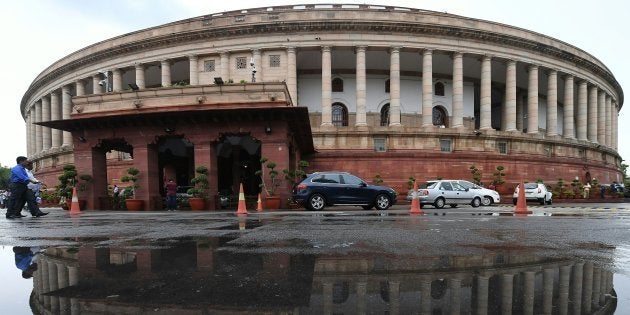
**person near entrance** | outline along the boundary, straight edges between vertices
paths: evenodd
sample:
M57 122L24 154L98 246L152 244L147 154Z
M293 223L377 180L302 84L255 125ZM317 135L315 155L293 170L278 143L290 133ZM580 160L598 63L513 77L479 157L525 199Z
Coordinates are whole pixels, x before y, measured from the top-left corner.
M10 180L10 186L9 188L11 193L10 202L10 206L7 210L6 215L6 219L11 219L22 218L20 206L23 206L23 200L27 200L27 190L28 192L27 184L31 182L26 171L26 166L28 162L27 158L23 156L18 156L16 159L17 165L11 169Z
M40 190L40 182L36 179L32 173L33 163L32 161L28 161L25 168L30 181L27 185L26 199L22 200L19 208L21 212L25 204L27 204L27 208L31 214L32 217L40 217L49 214L48 212L42 212L39 207L37 199L39 198Z
M177 209L177 198L176 200L177 192L177 184L172 180L174 179L169 179L165 185L167 206L167 210L170 211L176 211Z

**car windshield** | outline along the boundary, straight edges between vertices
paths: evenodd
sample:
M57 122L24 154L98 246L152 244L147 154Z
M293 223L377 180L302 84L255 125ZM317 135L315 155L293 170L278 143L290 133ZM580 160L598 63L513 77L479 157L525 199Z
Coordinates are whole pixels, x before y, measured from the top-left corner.
M419 186L419 189L432 189L436 187L437 182L426 182Z
M538 188L538 184L536 183L525 183L525 189L534 189Z

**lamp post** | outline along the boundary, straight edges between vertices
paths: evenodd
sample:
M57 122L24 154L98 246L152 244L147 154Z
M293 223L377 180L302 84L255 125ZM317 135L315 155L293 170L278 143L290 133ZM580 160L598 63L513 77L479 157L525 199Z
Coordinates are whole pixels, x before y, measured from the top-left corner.
M256 82L255 73L256 75L256 69L254 61L254 60L253 56L250 61L250 65L252 69L252 77L251 82L254 83Z

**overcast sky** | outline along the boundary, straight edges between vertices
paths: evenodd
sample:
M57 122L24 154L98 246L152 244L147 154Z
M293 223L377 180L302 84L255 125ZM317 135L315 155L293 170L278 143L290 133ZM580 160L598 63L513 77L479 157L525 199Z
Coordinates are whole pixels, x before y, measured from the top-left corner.
M213 13L266 6L312 3L332 3L390 5L439 11L502 23L527 29L553 37L582 49L599 59L611 70L626 93L630 93L630 59L628 55L630 48L629 34L630 0L605 0L597 2L580 0L567 1L533 0L524 1L486 0L457 0L431 1L421 0L333 1L280 1L272 0L262 1L172 0L110 0L106 1L38 0L3 1L0 17L2 47L0 62L0 108L2 139L0 153L0 165L14 166L16 156L26 154L25 123L20 114L19 105L23 95L35 77L52 63L77 50L96 42L137 30L187 18ZM619 129L619 152L623 159L630 159L630 141L625 140L624 135L630 134L630 108L625 105L620 114Z

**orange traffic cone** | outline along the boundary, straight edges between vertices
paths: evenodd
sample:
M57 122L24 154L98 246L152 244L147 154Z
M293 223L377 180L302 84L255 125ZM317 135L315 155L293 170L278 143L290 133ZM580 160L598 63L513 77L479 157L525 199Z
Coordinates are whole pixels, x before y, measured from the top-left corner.
M530 212L528 211L525 196L525 191L524 184L523 180L521 180L518 193L516 206L514 210L514 214L529 214Z
M244 195L243 186L241 182L240 187L239 195L237 214L247 214L246 204Z
M409 211L412 214L423 214L423 212L420 207L418 192L418 190L417 181L414 181L414 183L412 197L411 207Z
M257 209L255 209L259 212L263 211L262 203L261 198L260 192L258 195L257 205Z
M239 230L246 230L246 226L247 216L243 214L237 214L239 223Z
M73 187L72 199L71 203L70 214L80 214L81 212L79 203L78 198L76 187Z

